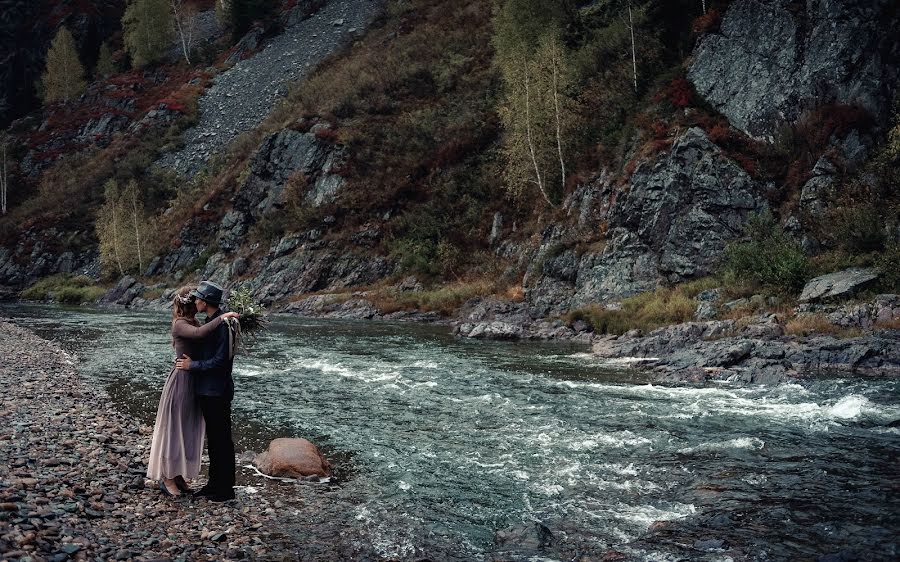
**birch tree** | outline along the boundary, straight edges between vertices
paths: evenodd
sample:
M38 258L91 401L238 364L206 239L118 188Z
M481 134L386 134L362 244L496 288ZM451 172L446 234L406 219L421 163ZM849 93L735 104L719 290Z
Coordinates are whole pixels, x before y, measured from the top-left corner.
M628 5L628 22L627 26L630 32L633 70L633 86L636 94L638 88L637 81L636 49L634 27L634 21L631 3L629 0Z
M139 274L145 271L145 258L150 256L153 245L153 225L145 210L138 184L133 179L123 188L114 180L109 180L104 187L105 202L99 211L96 226L98 237L100 241L100 254L101 264L107 273L122 275L134 272Z
M100 258L101 264L106 271L110 271L114 267L119 276L123 276L125 272L123 258L125 253L123 245L121 225L122 221L122 208L120 204L120 197L119 186L115 180L108 180L104 186L105 203L99 210L96 228L99 240Z
M42 77L44 103L50 103L59 101L68 102L78 97L86 89L85 70L79 59L75 42L72 35L64 25L57 33L52 42L47 54L45 70Z
M190 55L196 30L198 13L196 5L182 0L170 0L172 9L173 20L180 44L181 44L183 55L187 63L191 65Z
M569 74L565 69L567 55L555 26L547 24L547 20L561 22L564 14L560 3L554 12L553 4L534 0L508 0L502 7L495 23L495 45L504 85L504 99L499 111L504 127L504 152L506 159L504 177L506 189L513 197L522 197L530 185L548 205L553 205L553 195L561 192L565 182L566 170L564 153L569 104L565 97L565 86Z

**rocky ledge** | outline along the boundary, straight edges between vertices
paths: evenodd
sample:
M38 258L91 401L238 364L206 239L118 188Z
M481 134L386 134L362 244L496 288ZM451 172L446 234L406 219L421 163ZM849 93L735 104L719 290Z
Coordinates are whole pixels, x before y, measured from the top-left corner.
M799 378L824 375L855 376L900 376L900 329L892 328L900 317L900 299L894 295L882 295L872 303L839 307L830 313L801 311L797 317L809 314L821 315L834 326L843 330L837 334L787 335L785 318L775 314L762 315L734 320L716 320L686 323L659 328L646 334L634 330L623 335L598 337L593 344L594 354L609 360L611 366L637 366L652 371L659 382L702 382L710 380L768 384L785 382Z
M292 550L289 538L274 531L276 511L263 494L251 494L239 488L237 501L221 504L183 499L168 500L144 478L151 429L113 410L108 397L101 391L87 386L73 369L73 360L56 346L19 327L0 321L0 383L4 389L0 414L0 559L11 560L176 560L279 559Z

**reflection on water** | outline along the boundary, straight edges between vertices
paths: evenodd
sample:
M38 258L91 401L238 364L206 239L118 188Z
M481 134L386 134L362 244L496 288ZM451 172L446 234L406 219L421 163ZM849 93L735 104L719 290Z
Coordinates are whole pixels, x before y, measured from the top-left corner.
M783 559L851 549L869 559L891 559L897 552L900 433L884 424L900 417L900 384L891 380L822 380L769 388L717 385L704 388L653 386L637 375L613 374L593 365L580 347L459 341L436 327L367 322L347 322L278 318L250 357L240 357L236 365L236 425L243 429L238 448L259 449L270 438L290 433L314 439L337 462L339 484L321 493L330 510L322 522L305 528L309 536L329 541L336 525L353 531L356 551L387 557L483 558L499 551L504 558L526 558L532 554L530 545L495 544L496 531L538 520L554 531L554 546L543 554L556 558L606 550L635 540L639 558L669 559L674 547L640 542L653 522L670 519L699 537L725 533L753 559ZM15 307L2 311L80 356L83 374L108 388L113 399L149 423L172 358L165 314L34 307ZM706 526L710 513L727 514L733 524L724 529Z

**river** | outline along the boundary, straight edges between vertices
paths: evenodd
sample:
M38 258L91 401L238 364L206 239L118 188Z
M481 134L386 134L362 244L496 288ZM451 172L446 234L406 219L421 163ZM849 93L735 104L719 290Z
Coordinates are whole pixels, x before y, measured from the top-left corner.
M841 559L892 560L900 556L900 430L885 425L900 418L900 380L825 378L772 387L653 385L639 373L611 372L582 347L461 341L436 326L276 317L250 356L237 358L235 369L237 393L234 405L238 450L260 450L271 437L305 436L319 445L337 468L329 483L294 484L305 505L317 505L317 516L301 515L296 531L305 537L301 558L332 552L366 559L567 560L586 554L598 559L614 550L639 560L813 560L822 555L840 553ZM4 306L0 313L60 344L79 358L79 368L86 378L107 389L116 405L152 424L157 398L172 360L167 317L161 313L32 306ZM254 477L244 468L240 483L253 487Z

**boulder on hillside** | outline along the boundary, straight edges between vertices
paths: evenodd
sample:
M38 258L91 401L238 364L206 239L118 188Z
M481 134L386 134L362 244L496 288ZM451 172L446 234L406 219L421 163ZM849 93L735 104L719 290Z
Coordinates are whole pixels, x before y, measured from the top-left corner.
M300 438L277 438L270 443L267 450L255 457L254 463L260 472L269 476L297 478L308 476L326 476L330 474L330 465L311 441Z
M814 278L805 285L799 300L802 303L848 298L857 293L872 286L877 280L879 276L877 270L870 268L851 268Z

